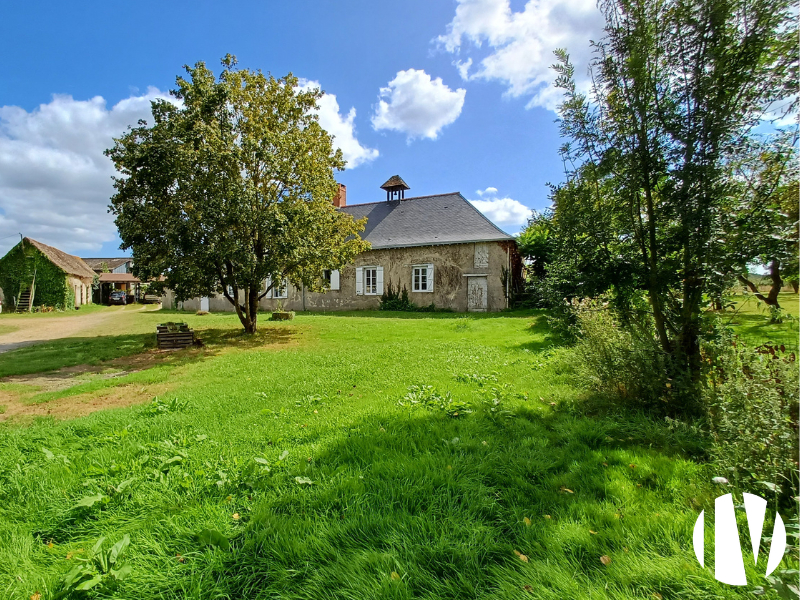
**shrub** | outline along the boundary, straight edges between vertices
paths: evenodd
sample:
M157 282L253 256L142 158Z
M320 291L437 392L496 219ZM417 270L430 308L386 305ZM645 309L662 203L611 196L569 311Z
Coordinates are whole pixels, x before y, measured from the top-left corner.
M452 309L437 309L434 303L424 306L418 306L411 301L408 296L408 290L404 285L401 292L399 286L395 289L389 281L380 300L380 310L414 312L452 312Z
M623 326L613 310L599 301L584 301L580 303L573 303L576 319L576 330L579 338L575 347L573 367L581 384L611 399L630 405L662 411L662 402L671 386L667 373L666 358L653 334L652 327L645 321Z
M380 310L395 311L417 311L416 305L409 300L407 288L404 286L401 293L398 285L397 289L393 288L391 282L389 282L380 300Z
M787 353L785 347L767 345L751 348L742 340L729 335L724 335L704 346L704 360L707 366L707 386L705 396L708 428L713 440L712 454L722 469L732 474L735 482L744 489L763 494L765 490L764 481L784 498L798 494L798 371L795 353Z

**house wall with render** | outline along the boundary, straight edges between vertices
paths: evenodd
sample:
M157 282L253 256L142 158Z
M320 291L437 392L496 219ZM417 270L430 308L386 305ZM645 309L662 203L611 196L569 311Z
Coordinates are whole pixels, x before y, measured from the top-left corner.
M469 307L470 277L486 281L486 310L492 312L507 308L507 285L504 271L514 264L511 253L516 252L515 242L503 241L422 246L372 250L358 255L354 262L344 267L339 273L339 289L318 293L289 284L285 299L265 298L259 302L260 309L271 313L280 303L285 310L310 311L366 310L379 308L381 294L390 284L395 289L407 288L410 301L419 306L434 304L437 308L448 308L458 312L465 312L474 307ZM360 267L382 267L383 287L376 295L356 294L356 269ZM429 292L414 292L412 284L412 276L414 265L433 264L433 290ZM234 307L221 295L208 297L208 310L212 312L234 312ZM201 298L196 298L182 302L183 310L197 311L206 308ZM163 300L165 307L180 307L168 289Z

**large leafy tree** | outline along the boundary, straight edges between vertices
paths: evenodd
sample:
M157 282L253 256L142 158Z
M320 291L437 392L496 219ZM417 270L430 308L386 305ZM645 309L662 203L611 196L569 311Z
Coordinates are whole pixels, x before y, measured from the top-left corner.
M319 289L323 269L338 269L369 246L358 235L365 225L333 207L332 200L339 189L333 173L346 165L340 150L334 150L331 136L319 125L315 110L322 93L317 89L302 89L292 74L279 79L255 71L236 69L236 59L229 55L223 61L224 70L218 78L201 62L186 68L187 77L178 77L173 101L157 100L152 103L153 125L142 122L121 136L107 152L122 175L115 179L116 193L110 202L124 247L133 249L134 274L150 281L164 275L164 282L180 300L219 292L233 305L247 333L257 330L258 301L284 277L295 284Z
M701 306L725 254L721 214L732 191L729 164L730 151L764 119L766 110L788 99L797 89L796 33L789 0L607 0L599 3L606 19L605 37L595 44L596 56L591 67L593 86L588 96L577 89L567 53L558 51L557 83L566 93L560 111L562 135L567 139L562 151L569 179L553 193L555 229L575 239L567 259L578 267L595 264L606 275L605 283L595 275L593 289L611 288L619 298L635 298L637 288L645 292L655 335L676 381L688 382L683 399L691 404L693 384L700 379Z
M779 307L778 293L785 282L797 285L798 272L798 169L796 151L798 131L781 131L763 138L747 139L731 164L736 186L723 218L729 272L737 277L738 281L746 286L762 301L770 306ZM748 265L757 264L767 269L771 282L770 290L765 296L748 275Z

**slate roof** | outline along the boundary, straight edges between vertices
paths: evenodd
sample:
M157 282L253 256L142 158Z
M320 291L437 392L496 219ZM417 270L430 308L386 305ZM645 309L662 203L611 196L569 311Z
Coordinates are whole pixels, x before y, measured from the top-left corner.
M103 263L105 263L108 269L112 270L120 266L126 262L132 261L132 258L83 258L82 260L92 269L99 272L103 267Z
M515 239L498 228L458 192L363 204L350 205L340 208L357 219L367 216L368 222L360 237L370 242L373 249L491 241L506 241Z
M76 256L70 255L54 247L50 246L29 238L25 237L23 242L36 248L46 256L54 264L68 274L83 278L93 278L95 274L93 270L80 258Z

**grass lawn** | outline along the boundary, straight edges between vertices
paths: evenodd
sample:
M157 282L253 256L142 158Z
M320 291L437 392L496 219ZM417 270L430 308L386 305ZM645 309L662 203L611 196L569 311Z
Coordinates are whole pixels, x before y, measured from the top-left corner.
M115 322L121 332L98 338L68 338L0 355L0 375L19 378L0 385L0 394L20 394L30 406L45 407L125 396L146 402L66 420L45 416L0 423L0 598L56 598L63 576L82 561L102 536L105 550L127 535L131 543L113 568L131 568L116 590L107 589L99 597L150 599L196 599L551 598L745 598L749 591L720 584L695 561L691 539L696 517L718 495L697 436L635 414L587 414L567 367L539 312L494 315L302 314L289 323L263 323L256 337L241 336L235 315L196 315L129 311ZM168 354L150 352L156 322L186 319L205 341L206 347ZM94 364L72 388L45 389L24 378L40 370ZM751 582L761 578L747 560Z
M770 323L770 317L766 305L752 295L739 295L734 297L735 307L722 314L722 322L731 325L737 333L751 343L757 345L765 343L783 344L788 348L798 350L798 336L800 321L800 305L798 301L798 294L781 292L779 296L780 307L788 314L783 323Z

